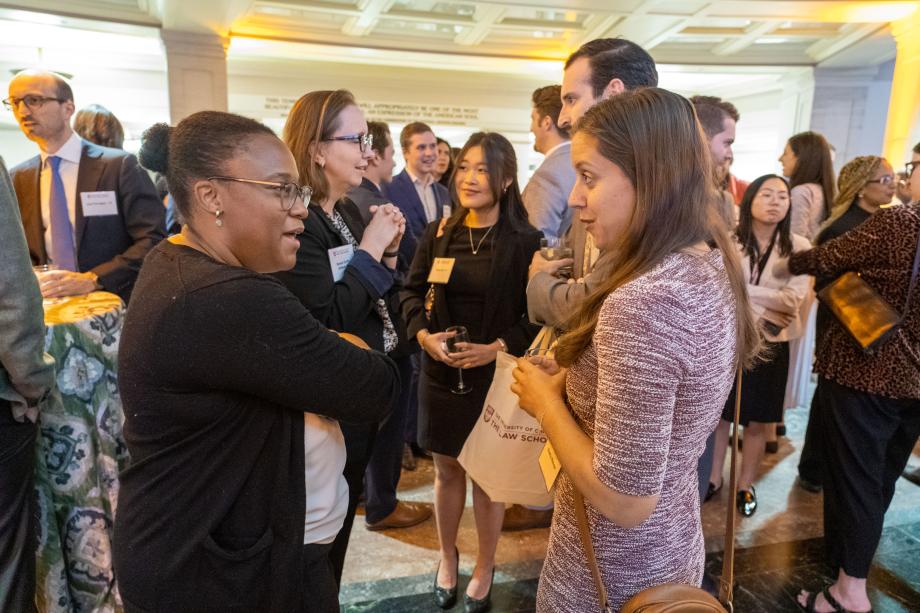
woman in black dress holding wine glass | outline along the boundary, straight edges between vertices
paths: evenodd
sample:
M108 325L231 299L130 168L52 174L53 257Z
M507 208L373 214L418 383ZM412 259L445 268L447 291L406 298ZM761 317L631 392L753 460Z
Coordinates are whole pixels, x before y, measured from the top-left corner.
M474 133L458 156L451 189L457 211L442 225L432 222L421 239L401 299L409 335L415 337L424 350L419 381L419 445L433 453L435 469L435 510L440 546L440 561L433 587L438 606L452 608L457 595L458 569L457 533L466 498L466 473L456 459L481 412L494 372L494 363L499 350L522 356L539 330L528 321L526 305L527 268L534 252L539 248L541 233L530 225L520 195L515 154L509 140L496 133ZM495 554L504 512L504 503L494 502L473 482L473 504L479 545L475 568L464 599L466 611L484 611L489 607Z

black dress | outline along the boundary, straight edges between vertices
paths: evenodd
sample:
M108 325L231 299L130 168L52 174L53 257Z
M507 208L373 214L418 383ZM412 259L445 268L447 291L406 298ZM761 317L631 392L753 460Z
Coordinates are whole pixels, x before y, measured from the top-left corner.
M435 373L428 367L433 360L423 351L419 387L418 440L420 446L430 451L454 457L458 456L464 443L480 414L495 371L494 362L483 366L463 370L464 383L472 387L472 392L459 396L449 390L458 383L459 372L456 368ZM489 290L490 273L494 249L494 230L490 232L490 228L469 228L457 224L450 236L446 257L454 258L455 262L449 282L444 287L450 318L448 325L438 329L429 328L430 333L441 332L452 324L467 327L471 343L487 344L496 340L485 338L482 324L486 295ZM472 252L470 241L471 233L473 246L478 246L476 255Z
M765 356L756 363L751 370L744 371L742 378L742 399L740 419L741 425L747 426L749 422L772 423L782 421L784 400L790 359L788 342L768 342ZM735 382L723 410L722 419L730 422L733 421L737 385Z
M501 218L493 228L471 229L464 225L462 215L449 219L440 237L437 223L430 224L421 238L403 289L400 293L402 310L411 339L423 328L432 333L441 332L453 325L466 326L472 343L490 343L501 337L512 355L522 356L540 328L528 321L526 300L527 271L534 252L538 250L542 234L525 222L514 222ZM454 457L458 455L482 409L494 372L494 363L463 371L464 382L474 388L470 394L454 395L449 389L458 382L458 369L432 359L423 351L419 379L418 439L421 446L432 451ZM435 258L454 258L455 262L448 283L432 285L427 281ZM433 301L425 300L433 287ZM470 246L471 234L476 255Z

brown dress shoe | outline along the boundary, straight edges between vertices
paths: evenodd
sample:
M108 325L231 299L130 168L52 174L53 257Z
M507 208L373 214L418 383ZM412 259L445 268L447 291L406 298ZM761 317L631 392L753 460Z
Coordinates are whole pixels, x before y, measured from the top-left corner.
M552 517L552 510L535 510L529 509L521 505L515 504L505 510L502 531L515 531L542 528L547 528L550 526Z
M398 501L395 509L386 517L374 523L366 523L366 528L371 531L378 531L382 530L404 528L416 525L423 522L429 518L432 514L431 508L427 505L420 503Z

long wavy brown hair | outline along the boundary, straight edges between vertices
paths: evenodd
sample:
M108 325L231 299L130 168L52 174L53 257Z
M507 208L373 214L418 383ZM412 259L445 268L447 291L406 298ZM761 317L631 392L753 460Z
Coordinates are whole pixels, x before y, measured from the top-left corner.
M703 242L714 244L721 252L736 303L736 355L741 366L749 366L760 351L759 332L751 309L738 251L716 211L712 184L711 157L692 105L687 99L661 88L643 88L615 96L591 108L575 127L575 134L587 134L594 140L601 155L621 168L636 190L635 210L624 235L612 251L608 277L584 301L568 323L569 332L560 339L555 356L560 365L570 366L591 343L600 310L607 296L624 284L648 272L670 254Z

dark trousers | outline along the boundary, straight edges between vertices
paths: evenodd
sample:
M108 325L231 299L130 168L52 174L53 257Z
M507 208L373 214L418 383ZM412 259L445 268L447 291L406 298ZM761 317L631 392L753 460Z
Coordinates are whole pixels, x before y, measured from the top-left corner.
M404 432L404 442L411 445L418 445L417 437L419 372L421 365L421 352L410 355L411 365L411 375L409 379L409 393Z
M700 500L700 504L702 504L708 491L714 456L715 438L715 431L713 431L706 440L704 451L698 462L698 484Z
M823 429L826 436L824 447L825 470L824 489L824 514L825 540L830 563L855 578L866 578L881 536L885 513L893 497L896 481L903 471L920 433L920 400L895 400L850 388L823 378L820 398Z
M304 579L303 604L303 611L313 613L339 613L338 584L329 555L333 545L329 544L308 544L303 546L303 575Z
M412 363L409 355L395 359L402 383L400 394L390 415L381 425L377 433L369 463L365 475L365 518L368 523L374 523L385 518L396 509L397 501L397 487L400 479L402 454L404 442L403 437L411 390L410 383L412 376Z
M30 612L35 611L34 601L36 576L35 565L36 538L34 476L37 432L37 425L29 421L18 422L13 419L9 403L0 400L0 611Z
M798 473L801 478L815 484L823 485L824 461L824 452L822 448L824 441L824 433L822 429L823 421L821 415L822 404L820 398L823 377L819 377L817 386L813 396L806 430L798 467Z
M343 525L332 545L329 555L334 571L336 585L340 584L347 549L359 499L363 489L364 476L369 462L377 431L377 424L354 424L340 423L345 443L347 458L343 474L349 489L347 510Z

